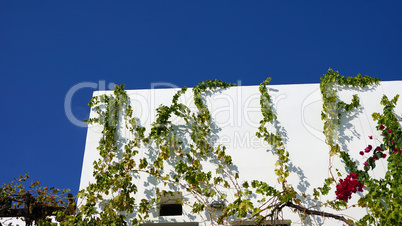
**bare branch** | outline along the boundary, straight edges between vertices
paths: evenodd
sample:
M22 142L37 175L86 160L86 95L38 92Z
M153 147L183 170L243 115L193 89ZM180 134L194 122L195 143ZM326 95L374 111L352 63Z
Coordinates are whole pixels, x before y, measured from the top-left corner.
M312 210L309 209L295 204L291 202L289 202L285 204L287 206L298 210L309 215L315 215L325 217L329 217L345 222L347 225L352 226L353 226L353 222L352 224L349 220L348 221L345 217L322 211L318 211Z

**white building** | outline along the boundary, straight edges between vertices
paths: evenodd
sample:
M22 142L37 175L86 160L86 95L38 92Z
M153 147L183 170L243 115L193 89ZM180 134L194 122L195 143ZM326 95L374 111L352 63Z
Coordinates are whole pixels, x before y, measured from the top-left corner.
M286 149L290 154L289 176L288 181L300 193L313 194L312 188L322 187L325 178L329 178L329 148L325 141L323 133L323 123L321 119L322 101L319 84L303 84L301 85L268 85L268 91L272 99L272 105L276 111L277 121L276 127L268 125L269 131L279 131L284 141ZM256 137L256 132L262 117L260 103L259 86L241 86L226 89L206 95L206 102L211 114L215 128L212 132L215 146L222 144L227 147L227 153L231 155L235 166L240 174L239 182L254 179L264 181L281 189L274 171L277 158L269 144ZM391 82L381 82L379 85L364 89L339 89L339 99L347 103L351 100L353 94L357 94L360 100L360 108L352 113L349 117L343 119L338 129L338 140L342 148L348 152L362 167L366 158L358 153L369 145L379 145L382 139L371 116L372 112L382 112L383 107L379 104L384 93L391 99L397 94L402 95L402 80ZM128 90L126 94L130 97L135 116L148 133L152 124L155 120L156 108L162 104L168 106L172 103L172 98L178 89L151 89L147 90ZM210 225L207 215L201 216L190 213L191 208L184 205L181 212L166 215L165 211L161 205L154 205L151 210L149 222L143 225L171 225L175 225L181 222L185 225ZM93 162L99 158L97 149L101 135L102 126L90 125L88 131L80 186L80 190L85 188L94 179L92 175L93 169ZM140 178L134 182L138 185L139 191L136 195L137 200L155 195L156 188L167 189L154 181L150 181L147 175L140 174ZM319 210L346 216L347 218L358 219L366 214L366 210L358 207L352 207L344 211L337 212L330 208L320 207ZM280 223L292 225L303 225L301 218L289 208L284 208ZM326 225L340 225L343 223L330 218L313 217L309 224ZM377 161L377 168L371 173L375 177L382 177L387 167L385 158ZM191 89L178 100L195 111ZM337 168L343 175L347 174L343 163L337 157L333 157L331 161L333 168ZM193 199L185 191L178 188L170 189L177 192L178 198ZM122 141L131 137L128 131L121 127L120 133ZM334 187L328 196L324 196L322 201L335 199ZM138 154L141 158L147 156L148 149L142 148ZM355 205L360 194L354 194L349 203ZM402 104L398 103L396 110L397 115L402 116ZM96 91L93 96L103 94L112 94L112 91ZM173 124L183 124L183 120L171 118ZM214 164L204 162L203 168L207 169ZM234 191L227 190L229 200ZM95 113L91 111L90 117L95 117ZM375 138L371 140L367 137L371 135Z

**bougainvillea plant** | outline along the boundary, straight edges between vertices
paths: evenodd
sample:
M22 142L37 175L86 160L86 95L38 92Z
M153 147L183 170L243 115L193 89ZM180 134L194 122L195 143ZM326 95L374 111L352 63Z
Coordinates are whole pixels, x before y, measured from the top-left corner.
M339 87L363 88L378 84L379 80L367 76L343 77L331 69L321 78L320 87L323 103L321 118L324 122L323 132L329 147L329 158L341 158L348 173L344 175L332 168L329 169L330 177L324 180L324 186L313 189L313 194L300 193L288 182L290 161L290 153L287 151L279 131L270 132L267 128L268 124L278 124L267 86L271 79L264 80L259 87L262 118L256 132L256 136L271 145L277 156L275 172L279 186L258 180L239 182L239 172L231 170L232 158L227 154L225 145L214 146L210 143L211 125L211 114L204 100L205 95L235 85L216 80L203 82L192 88L193 101L196 107L196 112L178 101L181 96L189 90L185 87L173 96L171 106L162 105L157 108L156 119L148 132L133 115L133 110L123 85L115 87L113 95L104 95L96 96L88 103L98 116L87 120L88 124L99 124L103 126L102 136L98 148L100 159L94 162L94 181L78 194L85 202L80 208L80 212L74 217L70 217L62 224L97 225L123 225L128 224L139 225L150 217L149 212L160 200L159 196L137 200L135 194L140 191L133 181L140 175L146 175L167 186L180 187L193 196L195 201L183 201L183 205L189 206L194 214L199 214L202 218L206 213L212 224L232 225L247 220L254 220L257 226L268 220L277 220L285 207L298 212L303 221L314 215L324 217L333 218L347 225L397 225L402 219L402 202L400 194L402 193L402 178L400 173L402 141L400 125L393 111L397 101L398 95L390 101L385 95L380 103L384 106L383 113L373 113L373 119L378 122L377 129L381 131L383 136L382 144L373 149L371 145L355 151L367 160L361 166L342 148L337 138L337 132L342 116L359 108L359 98L355 94L349 104L338 99L337 91ZM368 214L361 219L353 221L336 212L349 208L349 199L355 193L360 193L358 205L368 209ZM223 189L231 189L234 193L233 200L227 201L220 212L215 211L209 204L211 199L227 200ZM370 171L374 169L377 161L387 161L388 168L384 178L377 179L370 177ZM133 138L123 145L119 146L117 125L126 126ZM172 116L181 118L190 129L179 132L171 120ZM152 147L154 159L138 158L140 148ZM203 169L201 161L217 162L216 168L210 171ZM333 212L316 211L317 203L321 206L333 208ZM336 199L323 201L335 186ZM178 138L186 132L190 138L187 146ZM315 201L314 206L305 199L309 194ZM164 168L167 162L173 166L173 172ZM169 190L156 190L156 194L168 194ZM121 161L112 161L119 154ZM113 193L112 198L104 198Z
M345 179L339 179L339 183L336 187L336 198L340 200L347 201L351 198L352 193L356 193L358 191L363 193L363 189L364 185L356 179L358 179L358 174L355 174L351 172Z

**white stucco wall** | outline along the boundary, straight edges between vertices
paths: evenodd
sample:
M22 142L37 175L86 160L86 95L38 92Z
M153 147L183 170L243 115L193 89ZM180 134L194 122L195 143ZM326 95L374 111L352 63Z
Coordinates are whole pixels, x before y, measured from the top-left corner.
M5 226L7 225L7 226L11 224L13 226L25 226L25 223L22 218L15 218L3 217L5 218L0 218L0 223Z
M322 108L322 103L319 84L303 84L301 85L268 85L268 92L272 98L273 106L277 113L279 123L276 129L272 126L268 127L270 131L280 130L291 159L290 170L291 174L288 180L298 191L312 194L312 189L323 185L324 179L329 177L329 147L324 143L325 138L322 133L323 123L320 116ZM259 123L262 118L259 102L260 94L257 86L240 86L220 91L206 97L207 103L217 129L213 132L216 139L215 144L223 144L227 146L227 153L232 156L234 164L240 172L240 182L244 180L250 181L255 179L265 181L272 185L278 185L274 171L277 158L271 151L271 146L255 136ZM366 158L357 154L369 144L375 146L380 144L381 137L375 128L376 124L370 115L374 112L382 112L380 101L384 93L391 99L397 94L402 94L402 80L392 82L382 82L373 88L361 89L340 89L339 94L341 100L349 103L353 94L358 94L361 107L348 117L343 119L339 129L339 140L343 148L349 152L362 166ZM172 97L178 89L151 89L149 90L128 90L127 93L131 99L135 117L139 119L142 126L146 127L148 132L155 117L155 109L161 104L170 105ZM101 126L91 125L88 129L81 179L80 189L84 189L92 179L93 163L99 156L96 149L101 135ZM189 209L184 209L185 215L177 217L158 217L155 209L151 220L157 222L199 222L201 226L205 223L200 217L191 215ZM140 189L136 198L143 198L145 190L152 191L158 186L147 180L147 176L142 176L136 183ZM365 214L365 210L360 208L351 208L341 213L351 218L359 218ZM292 225L302 224L300 218L290 210L285 209L283 218L292 220ZM376 177L381 177L386 169L386 160L382 159L377 162L377 169L371 174ZM190 89L179 101L195 109L192 99L192 93ZM313 224L340 225L340 222L329 219L315 218ZM342 164L336 157L331 164L347 174ZM399 100L396 110L397 115L402 116L402 105ZM122 139L131 137L126 130L120 129ZM334 189L332 189L329 196L322 201L335 198ZM111 94L111 91L94 92L94 95ZM147 154L145 149L140 152L139 157L145 157ZM356 203L358 198L356 193L350 203ZM179 120L172 119L173 123L183 123ZM373 135L374 139L370 140L368 135ZM95 117L92 111L90 117ZM335 211L321 208L330 212ZM206 164L205 168L211 167Z
M10 226L8 225L15 226L25 226L26 224L22 217L17 218L13 217L2 217L4 218L0 218L0 223L4 226ZM54 216L50 216L52 217L48 217L52 220L53 223L57 223Z

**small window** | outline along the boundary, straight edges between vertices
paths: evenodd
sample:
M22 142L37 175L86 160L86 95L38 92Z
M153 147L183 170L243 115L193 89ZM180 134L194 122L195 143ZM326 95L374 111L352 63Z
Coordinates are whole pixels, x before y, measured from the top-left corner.
M160 195L160 202L158 203L159 211L159 216L178 216L183 215L182 200L182 194L179 192L169 192L163 195Z
M160 214L158 215L163 216L172 216L183 215L183 209L181 205L182 204L161 204Z
M183 213L182 209L182 205L180 204L161 204L160 209L160 216L173 216L182 215Z

